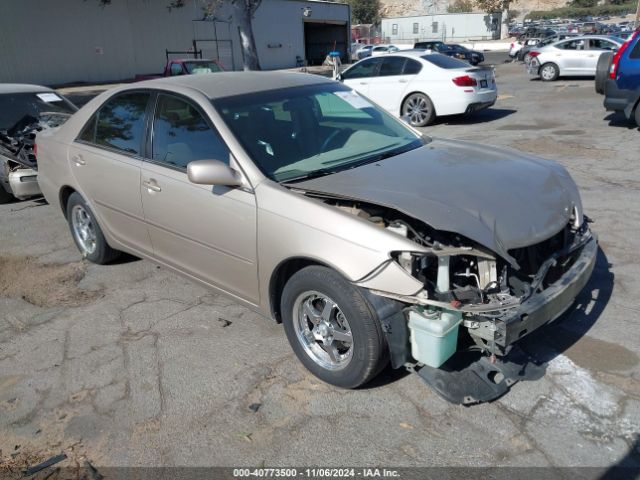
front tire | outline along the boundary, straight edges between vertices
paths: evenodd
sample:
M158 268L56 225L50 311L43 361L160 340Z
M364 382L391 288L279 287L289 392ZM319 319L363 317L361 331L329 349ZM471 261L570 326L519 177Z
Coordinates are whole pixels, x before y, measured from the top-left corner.
M549 62L544 64L540 68L540 76L542 81L555 81L559 76L559 69L557 65L553 63Z
M74 191L69 197L66 208L68 222L73 239L85 259L97 264L106 264L114 260L120 256L121 252L113 249L109 246L97 221L93 213L81 195Z
M401 113L403 117L407 117L411 126L416 127L424 127L433 123L436 116L433 104L427 95L420 93L413 93L406 98L402 104Z
M368 382L387 364L388 358L386 342L375 312L359 290L335 271L321 266L309 266L295 273L285 286L281 300L281 307L284 329L289 342L297 357L310 372L323 381L342 388L355 388Z

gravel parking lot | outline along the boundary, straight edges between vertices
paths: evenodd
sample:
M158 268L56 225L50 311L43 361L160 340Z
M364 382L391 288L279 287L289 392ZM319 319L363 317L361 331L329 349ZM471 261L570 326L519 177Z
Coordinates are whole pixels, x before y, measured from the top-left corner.
M524 348L541 361L547 371L541 379L516 384L507 395L492 403L469 407L450 405L425 386L417 375L389 370L368 387L355 391L340 390L321 383L303 369L288 346L282 327L147 261L131 258L112 266L95 266L82 261L60 212L37 200L0 205L0 457L29 463L65 451L72 459L85 456L96 466L220 465L499 466L640 466L640 360L638 356L640 300L640 171L637 167L640 133L621 118L606 113L590 79L567 79L549 84L530 79L521 65L497 63L499 99L494 108L469 117L448 118L425 130L428 134L514 148L554 159L566 166L581 189L586 213L596 221L591 228L599 235L601 250L593 277L570 311L554 324L528 338ZM500 62L505 55L490 54L487 59Z

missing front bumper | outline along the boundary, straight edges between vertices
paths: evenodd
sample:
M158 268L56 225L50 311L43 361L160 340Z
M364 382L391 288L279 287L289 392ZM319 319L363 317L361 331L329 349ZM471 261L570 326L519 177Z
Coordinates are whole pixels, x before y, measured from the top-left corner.
M516 308L506 313L504 317L490 319L479 317L468 322L474 325L468 330L471 335L501 347L507 347L543 325L556 319L569 308L580 291L584 288L592 274L597 257L598 245L596 236L592 234L591 238L582 248L577 258L569 270L553 284L541 292L535 294Z

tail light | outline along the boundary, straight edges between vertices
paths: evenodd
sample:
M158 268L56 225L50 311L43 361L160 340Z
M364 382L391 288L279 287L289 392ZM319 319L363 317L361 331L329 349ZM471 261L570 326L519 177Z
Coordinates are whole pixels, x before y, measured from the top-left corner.
M467 75L463 76L462 76L454 78L452 80L454 84L460 87L472 87L477 86L477 83L476 79L471 77Z
M511 49L515 48L514 47L514 43L511 43L510 48Z
M635 31L629 38L618 50L614 55L612 61L609 73L609 78L615 80L617 73L620 59L624 52L629 46L633 40L637 37L640 31Z
M540 52L534 51L530 51L529 54L530 57L533 58L534 58L540 55Z

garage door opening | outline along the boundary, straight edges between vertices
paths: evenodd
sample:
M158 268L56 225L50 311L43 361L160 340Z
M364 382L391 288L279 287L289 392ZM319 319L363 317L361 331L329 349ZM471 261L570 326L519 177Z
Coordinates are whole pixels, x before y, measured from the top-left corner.
M344 22L316 22L304 21L305 56L309 65L321 65L329 52L336 50L340 52L342 63L346 62L348 58L348 25Z

